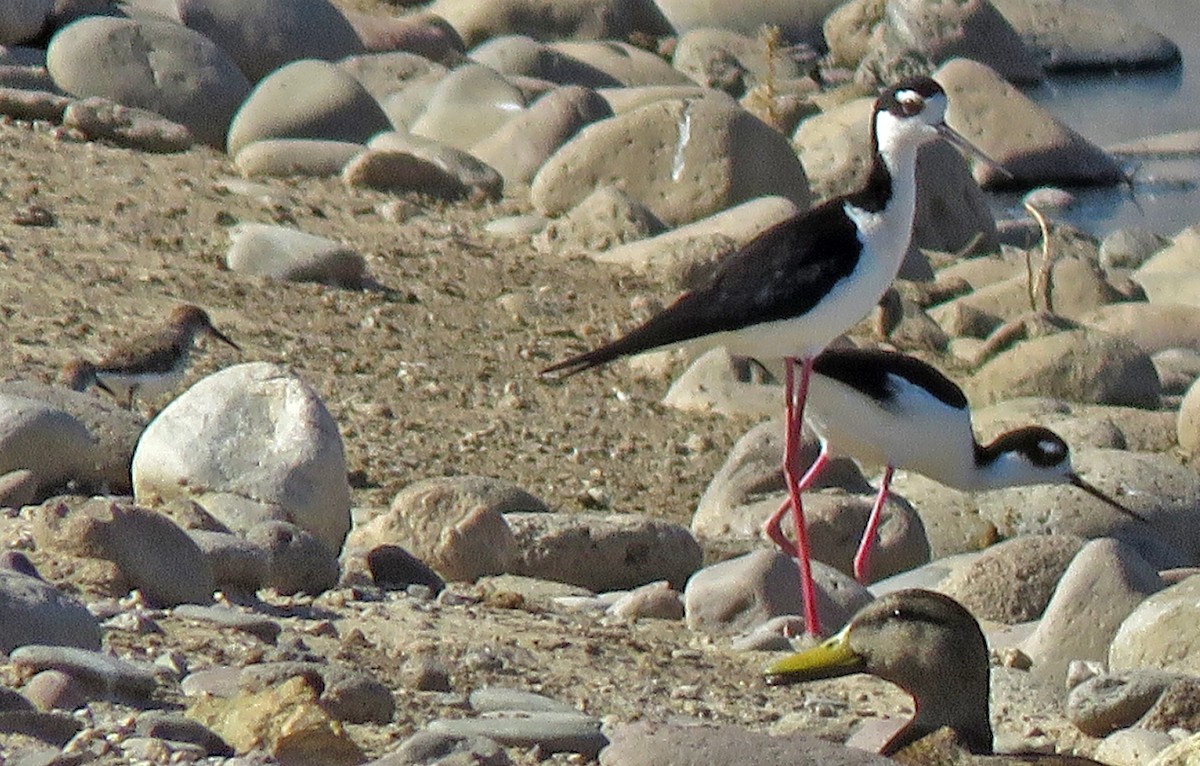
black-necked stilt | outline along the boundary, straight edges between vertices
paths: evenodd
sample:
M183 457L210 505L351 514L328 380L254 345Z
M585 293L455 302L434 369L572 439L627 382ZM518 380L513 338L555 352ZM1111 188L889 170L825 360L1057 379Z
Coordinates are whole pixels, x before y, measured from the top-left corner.
M165 325L157 332L136 338L113 348L97 363L75 361L64 368L63 377L71 376L72 387L81 390L95 384L122 400L126 407L132 406L133 396L151 396L171 390L181 379L188 365L191 348L197 335L206 334L240 351L240 346L214 327L207 313L199 307L191 304L183 304L172 310Z
M912 589L887 594L862 608L839 634L820 644L777 661L766 670L766 682L772 685L783 685L863 673L874 675L898 686L913 696L914 717L879 750L905 764L995 764L1001 766L1039 764L1046 766L1101 766L1097 761L1078 756L1054 754L1015 754L1011 756L992 756L994 747L990 713L990 652L979 623L969 611L948 596L926 590Z
M941 135L964 147L979 152L943 122L948 100L940 85L928 77L909 79L884 91L876 101L871 119L872 167L865 185L855 192L831 200L773 226L722 261L708 283L685 294L650 320L613 342L546 368L542 373L568 376L630 354L692 342L726 347L732 355L785 359L785 473L795 517L807 628L811 633L820 633L799 486L800 470L797 464L801 423L814 356L868 314L894 279L911 242L916 195L915 168L919 146Z
M854 561L855 577L861 582L868 582L870 558L880 517L895 468L910 470L954 488L971 492L1025 485L1070 483L1134 518L1145 519L1082 479L1072 468L1068 444L1051 430L1033 425L1009 431L983 446L974 437L968 400L962 390L934 367L914 357L895 352L861 349L828 349L814 360L806 419L821 442L821 452L799 483L801 492L810 486L833 454L844 454L869 464L885 466L879 491ZM767 535L786 550L795 551L781 530L781 523L791 504L787 501L766 523Z

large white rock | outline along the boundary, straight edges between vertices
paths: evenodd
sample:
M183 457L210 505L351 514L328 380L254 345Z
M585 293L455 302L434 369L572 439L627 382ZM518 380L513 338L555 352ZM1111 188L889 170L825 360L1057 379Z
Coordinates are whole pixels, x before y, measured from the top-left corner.
M112 18L95 16L82 19L57 32L47 50L47 67L57 86L69 94L82 97L99 96L125 106L146 109L186 126L197 139L214 146L222 145L230 120L251 87L229 55L204 35L167 21Z
M350 526L350 497L343 444L335 421L314 389L285 367L261 362L235 365L202 379L166 407L146 429L133 456L132 472L135 497L141 502L156 499L191 498L203 505L205 493L235 495L284 508L294 524L308 531L334 551L339 551Z

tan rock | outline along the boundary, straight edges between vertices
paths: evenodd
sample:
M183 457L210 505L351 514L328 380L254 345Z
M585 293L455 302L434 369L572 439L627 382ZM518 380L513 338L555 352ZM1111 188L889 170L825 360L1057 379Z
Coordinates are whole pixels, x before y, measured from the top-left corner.
M331 718L318 702L318 694L305 678L297 676L270 687L256 691L243 690L233 699L204 694L188 709L188 716L208 726L239 752L263 748L277 759L282 766L352 766L368 759L341 724Z

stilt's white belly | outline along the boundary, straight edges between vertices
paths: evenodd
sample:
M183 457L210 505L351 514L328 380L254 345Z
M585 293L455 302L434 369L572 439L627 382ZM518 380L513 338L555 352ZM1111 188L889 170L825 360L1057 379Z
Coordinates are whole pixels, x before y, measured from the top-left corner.
M850 456L862 462L914 471L949 486L966 488L974 463L974 440L968 411L950 407L918 387L900 382L897 395L884 406L853 388L815 373L811 379L805 416L810 425L822 440L826 441L833 453Z

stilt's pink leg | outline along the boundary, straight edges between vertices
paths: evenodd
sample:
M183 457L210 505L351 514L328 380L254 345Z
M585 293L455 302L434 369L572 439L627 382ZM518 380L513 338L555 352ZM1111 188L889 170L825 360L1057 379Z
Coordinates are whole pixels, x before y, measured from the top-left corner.
M798 360L790 357L785 360L785 385L786 389L784 471L795 522L795 536L806 628L810 635L820 636L822 631L816 607L816 591L811 570L811 554L803 511L798 461L804 408L812 365L812 359ZM797 361L801 361L801 374L798 382L795 378L795 368Z
M784 533L782 529L782 520L792 508L792 500L789 494L774 513L767 520L764 525L764 533L788 556L797 557L799 553L796 547ZM823 471L829 462L830 456L827 446L823 444L819 455L802 477L798 486L800 492L807 491Z
M879 492L869 517L861 542L854 559L854 571L856 579L862 584L868 584L870 575L870 559L875 543L882 510L890 491L890 484L893 473L893 468L890 464L884 471Z

